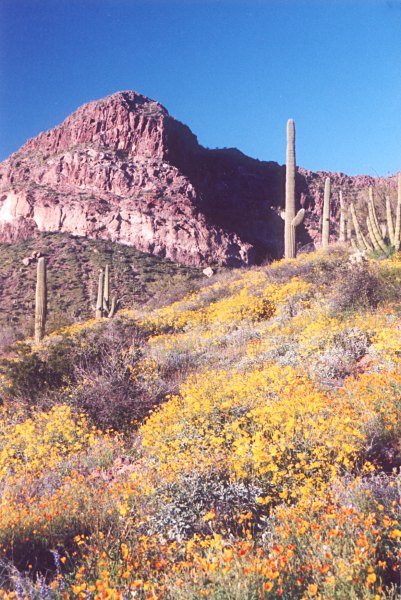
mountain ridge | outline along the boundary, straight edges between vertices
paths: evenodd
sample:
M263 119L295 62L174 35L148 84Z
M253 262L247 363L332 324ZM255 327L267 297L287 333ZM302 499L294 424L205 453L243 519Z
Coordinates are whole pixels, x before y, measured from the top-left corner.
M123 91L85 104L72 113L59 125L32 138L0 165L0 241L10 242L27 238L40 231L59 232L122 243L153 254L193 266L212 264L243 266L280 256L282 251L282 225L277 209L284 204L285 166L251 158L236 149L209 149L202 146L188 127L172 117L161 104L133 91ZM326 172L315 173L299 167L297 174L297 197L308 213L300 238L300 245L319 241L319 218ZM339 209L336 191L341 187L355 198L367 186L389 182L394 187L393 179L332 174L334 237Z

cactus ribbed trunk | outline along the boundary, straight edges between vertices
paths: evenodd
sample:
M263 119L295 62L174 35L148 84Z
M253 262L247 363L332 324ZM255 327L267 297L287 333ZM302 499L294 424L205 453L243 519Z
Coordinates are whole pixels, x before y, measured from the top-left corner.
M340 214L339 237L339 242L345 242L347 238L346 226L347 224L347 216L342 192L341 189L339 193L340 207Z
M38 261L37 270L36 296L35 307L35 343L39 344L44 337L45 329L47 305L47 293L46 270L46 265L45 258L41 257Z
M352 239L352 218L350 213L350 209L348 209L346 213L347 214L346 225L346 240L348 241Z
M381 250L385 253L387 252L387 248L383 238L380 225L377 216L374 203L373 193L373 189L371 186L369 189L369 203L368 201L369 218L372 231L377 244Z
M103 295L103 313L107 313L109 310L109 296L110 284L109 269L109 265L106 265L105 270L104 276Z
M369 185L369 199L368 204L370 207L373 215L372 224L375 228L376 229L380 232L380 227L374 203L373 187Z
M293 119L289 119L287 123L287 141L286 164L286 198L285 211L280 214L285 222L284 234L285 240L285 258L295 258L296 254L296 227L302 223L305 213L305 209L301 208L295 215L295 173L296 169L295 162L295 127Z
M285 202L285 258L294 258L296 254L296 245L295 228L293 224L293 221L295 217L295 171L296 167L295 144L295 125L293 120L289 119L287 123L287 137L286 160L286 179Z
M394 246L396 251L399 251L400 247L400 237L401 215L401 172L398 175L398 192L397 201L396 218L396 222L394 236Z
M354 229L356 237L357 245L359 250L363 251L371 249L362 234L356 214L355 208L353 202L351 202L350 209Z
M103 293L104 289L104 273L102 268L99 273L98 290L96 306L95 315L97 319L103 317L103 307L104 297Z
M389 235L390 242L393 247L395 244L395 236L393 218L390 197L386 195L386 211L387 227Z
M322 248L327 249L329 245L330 227L330 200L331 186L330 179L328 176L325 180L324 197L323 209L322 230Z
M366 223L370 239L373 245L374 249L380 251L380 246L374 233L374 231L371 222L371 220L368 216L366 219Z

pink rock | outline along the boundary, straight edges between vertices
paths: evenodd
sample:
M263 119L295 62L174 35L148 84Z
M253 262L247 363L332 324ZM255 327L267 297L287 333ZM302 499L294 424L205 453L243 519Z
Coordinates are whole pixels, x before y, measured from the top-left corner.
M213 276L214 274L214 272L212 268L210 267L206 267L208 268L203 269L203 271L202 271L205 276L209 278Z
M10 242L35 235L39 231L59 231L96 239L106 239L134 246L138 249L190 265L205 266L213 263L234 266L244 265L282 254L283 225L277 214L277 207L284 206L284 182L285 168L273 162L261 162L250 158L235 149L209 150L199 145L196 138L186 126L172 118L160 104L135 92L127 91L114 94L106 98L82 106L57 127L32 139L0 165L0 241ZM307 243L319 239L319 224L325 173L314 173L299 168L297 186L300 200L307 210L305 225L299 236L300 242ZM352 178L342 174L330 174L333 179L333 216L338 218L338 187L353 193L376 181L369 177Z

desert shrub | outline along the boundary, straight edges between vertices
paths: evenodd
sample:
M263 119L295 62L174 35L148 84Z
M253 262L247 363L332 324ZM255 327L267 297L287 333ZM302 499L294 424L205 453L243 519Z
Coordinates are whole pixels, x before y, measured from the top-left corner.
M323 598L368 598L395 597L395 589L392 585L391 576L391 565L386 560L382 560L382 549L386 557L396 556L399 548L398 533L398 522L376 504L374 511L367 507L363 511L355 504L342 502L338 491L327 490L325 497L312 497L296 506L279 507L270 522L267 548L274 547L278 564L285 560L285 570L280 578L282 583L282 595L287 598L296 598L316 596ZM355 483L349 480L337 486L352 488ZM384 587L387 583L389 587L384 591Z
M178 480L171 482L166 482L163 487L159 487L150 499L148 507L150 511L145 522L145 528L146 532L161 536L165 539L174 540L188 539L195 535L206 535L216 532L233 535L237 535L243 532L244 514L247 514L246 524L251 520L254 528L261 524L263 506L257 502L262 493L262 488L256 484L244 481L230 481L223 473L213 472L201 474L195 470L190 473L182 475Z
M70 367L71 363L70 358L73 348L69 340L62 340L58 343L50 346L46 356L27 345L22 343L17 344L15 348L16 355L11 358L2 358L0 365L1 373L8 383L8 392L10 396L21 397L34 402L42 392L51 389L58 388L69 381Z
M275 503L282 498L296 498L306 495L346 467L351 467L363 448L364 435L353 423L355 416L352 405L344 397L338 400L327 397L314 386L308 378L293 369L274 365L255 369L247 373L219 371L207 372L192 377L182 386L180 395L172 399L151 415L140 431L149 461L155 464L159 472L173 479L194 469L204 473L211 468L220 471L223 465L233 480L257 480L263 487L266 504Z
M378 274L380 287L383 298L386 302L400 302L401 298L401 253L396 253L391 259L378 262Z
M20 329L18 332L15 327L6 326L0 329L0 355L1 355L8 350L10 350L11 346L18 340L24 337Z
M327 251L319 251L312 254L301 254L295 259L287 259L275 262L267 270L267 274L270 279L279 283L283 283L294 277L300 278L307 282L319 287L324 286L329 286L341 273L347 263L349 256L348 251L340 246L333 246Z
M337 488L328 489L323 497L311 495L298 504L278 506L266 522L263 532L252 537L249 527L245 526L246 537L224 536L214 532L205 536L195 535L189 538L171 542L154 535L130 535L122 539L106 540L99 547L99 540L92 538L84 549L85 562L78 572L72 589L76 592L94 589L111 595L134 589L139 596L152 595L170 600L207 597L217 599L257 599L271 600L281 597L296 600L315 598L342 598L359 599L396 598L396 587L392 584L397 575L396 564L392 561L400 550L400 532L398 520L381 505L361 507L350 499L351 489L358 487L358 480L337 481ZM206 514L207 519L213 520L213 515ZM247 522L247 515L243 515L243 523Z
M369 309L376 308L382 296L380 282L376 271L368 262L349 266L341 271L341 275L334 280L331 286L328 299L329 305L333 313L339 313L347 311L354 311L358 309Z
M362 426L367 440L367 449L369 458L383 468L390 469L400 464L400 452L399 441L401 434L401 374L397 371L389 372L383 371L379 373L365 373L356 378L349 378L340 393L347 396L350 402L354 403L363 418Z
M355 327L351 327L343 329L335 334L329 342L329 346L322 354L317 355L310 368L310 372L321 379L343 379L348 376L354 371L356 363L365 355L368 350L370 343L369 335L365 332Z
M139 358L143 335L135 323L126 319L116 319L108 322L96 323L92 326L71 326L60 333L49 337L37 348L20 343L15 346L16 356L1 361L1 373L6 382L7 396L11 398L22 398L27 404L36 405L48 408L59 401L71 403L80 409L88 411L96 424L102 427L115 427L144 415L149 407L145 391L139 390L131 375L131 370Z
M159 390L159 394L152 394L147 387L141 372L136 368L142 356L140 349L136 345L128 349L114 341L112 348L106 346L96 352L96 361L83 361L74 367L74 386L64 391L68 396L69 402L79 410L83 410L97 426L104 430L111 428L119 431L123 430L132 429L134 423L143 420L153 406L162 400L164 390Z
M73 549L75 536L104 527L118 517L111 487L106 487L101 472L112 467L114 458L121 452L121 445L117 439L101 434L91 426L84 415L73 412L70 407L59 405L46 412L37 411L29 418L23 412L16 416L14 407L6 405L2 409L0 436L0 463L1 485L0 520L0 545L3 558L12 559L18 569L27 569L30 564L32 573L54 568L54 561L51 551L56 548Z

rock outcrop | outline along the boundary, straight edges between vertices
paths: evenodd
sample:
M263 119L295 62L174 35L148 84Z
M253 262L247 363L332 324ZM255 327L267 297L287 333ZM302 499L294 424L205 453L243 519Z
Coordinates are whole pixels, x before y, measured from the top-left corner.
M283 201L285 168L273 162L262 162L247 157L235 149L209 150L200 146L189 128L172 118L160 104L134 92L118 92L104 99L84 105L57 127L32 139L0 165L0 241L10 242L30 237L38 231L57 231L98 239L107 239L134 246L143 251L195 266L214 264L237 266L258 262L281 253L283 226L276 209ZM310 211L301 237L304 244L319 237L316 217L326 173L315 174L299 169L297 184L302 202ZM358 190L363 183L348 177L347 185Z

